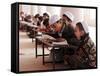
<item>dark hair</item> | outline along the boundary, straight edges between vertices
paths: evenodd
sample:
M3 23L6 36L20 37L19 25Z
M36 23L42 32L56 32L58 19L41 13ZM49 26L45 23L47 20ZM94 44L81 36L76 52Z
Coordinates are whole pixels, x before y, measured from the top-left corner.
M45 16L49 17L49 14L45 12L44 14L43 12L43 16Z
M78 26L80 31L82 31L83 30L84 32L84 29L81 23L82 22L79 22L75 25Z
M21 10L20 14L24 14L23 10L22 12Z
M28 19L31 19L31 15L29 15L25 17Z
M41 21L43 20L43 17L41 16L37 18Z
M29 22L31 22L30 18L31 20L31 15L29 15L25 17L24 20L24 21Z
M37 14L33 17L37 18L41 15Z

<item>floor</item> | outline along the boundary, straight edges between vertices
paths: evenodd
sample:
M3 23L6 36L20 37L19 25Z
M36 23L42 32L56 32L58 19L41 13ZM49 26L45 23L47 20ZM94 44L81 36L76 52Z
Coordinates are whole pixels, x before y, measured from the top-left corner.
M52 63L46 63L44 66L42 63L42 56L40 56L36 58L35 55L35 39L32 43L32 39L27 36L26 32L19 32L20 37L19 35L20 39L19 37L19 48L20 46L19 56L20 60L19 58L19 70L22 71L30 71L45 70L52 70L53 68L53 67ZM62 63L56 63L56 69L66 69L69 67L67 67ZM41 45L38 45L38 54L41 55L42 53ZM49 52L46 48L45 50L45 54L49 54L50 52L50 50ZM47 57L46 55L45 60L48 60L48 56Z

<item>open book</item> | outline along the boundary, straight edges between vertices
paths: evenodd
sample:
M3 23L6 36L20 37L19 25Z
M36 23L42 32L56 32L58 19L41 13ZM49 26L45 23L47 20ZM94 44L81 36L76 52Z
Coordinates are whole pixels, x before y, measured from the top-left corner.
M43 34L42 37L44 39L55 41L56 39L53 37L49 35L45 34Z
M68 45L67 40L66 40L62 38L55 38L51 36L44 34L46 35L42 35L42 37L43 39L48 41L52 41L52 44L55 45Z
M51 43L54 45L68 45L67 40L62 41L57 42L55 41Z

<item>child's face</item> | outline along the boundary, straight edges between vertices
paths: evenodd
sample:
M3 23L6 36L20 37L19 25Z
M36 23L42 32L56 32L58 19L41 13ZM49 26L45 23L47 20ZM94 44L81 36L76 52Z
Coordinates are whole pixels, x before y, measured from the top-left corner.
M76 26L75 29L75 36L76 36L79 41L80 39L82 34L78 26Z
M61 30L62 25L59 21L58 23L55 23L54 26L55 31L58 32Z

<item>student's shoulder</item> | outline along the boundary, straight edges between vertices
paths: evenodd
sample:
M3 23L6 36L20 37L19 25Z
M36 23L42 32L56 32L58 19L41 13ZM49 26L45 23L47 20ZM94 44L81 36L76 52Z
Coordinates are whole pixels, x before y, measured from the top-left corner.
M86 45L90 47L94 47L95 45L91 38L89 37L88 41L87 41Z

